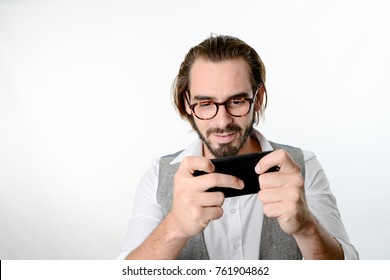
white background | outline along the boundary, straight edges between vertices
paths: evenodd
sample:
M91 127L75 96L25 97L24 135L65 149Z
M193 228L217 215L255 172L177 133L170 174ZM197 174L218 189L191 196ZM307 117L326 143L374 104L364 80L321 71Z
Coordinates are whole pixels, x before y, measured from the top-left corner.
M171 103L170 94L171 85L186 52L212 33L234 35L244 40L258 51L266 66L269 101L265 120L258 127L269 139L315 151L328 176L350 238L363 259L390 259L390 228L389 153L390 131L389 121L390 67L390 3L385 1L140 1L113 0L109 1L36 1L0 0L0 259L111 259L117 257L131 212L136 185L153 158L185 148L195 137L188 124L179 118Z

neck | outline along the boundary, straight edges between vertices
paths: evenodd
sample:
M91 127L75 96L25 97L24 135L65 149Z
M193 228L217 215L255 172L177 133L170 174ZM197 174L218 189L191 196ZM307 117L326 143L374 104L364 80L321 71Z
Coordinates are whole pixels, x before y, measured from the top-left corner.
M251 153L260 152L262 151L260 144L256 136L252 136L249 136L246 142L240 150L238 154L239 155L247 154Z

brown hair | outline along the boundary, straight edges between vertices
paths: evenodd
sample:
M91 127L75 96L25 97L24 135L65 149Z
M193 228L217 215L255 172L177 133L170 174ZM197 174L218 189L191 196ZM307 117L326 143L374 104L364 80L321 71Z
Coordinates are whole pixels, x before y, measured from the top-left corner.
M255 122L258 123L260 113L262 114L266 107L267 103L267 93L265 87L266 74L265 67L260 57L255 50L243 41L237 38L230 36L218 35L220 36L211 36L196 46L192 47L186 55L184 60L181 64L178 75L176 77L172 89L173 102L181 117L193 124L192 116L187 114L185 106L185 92L189 90L189 76L191 68L197 58L202 58L214 62L218 62L236 59L243 59L248 64L250 71L250 75L253 91L255 92L258 87L263 86L264 88L264 94L259 97L261 104L260 110L255 110Z

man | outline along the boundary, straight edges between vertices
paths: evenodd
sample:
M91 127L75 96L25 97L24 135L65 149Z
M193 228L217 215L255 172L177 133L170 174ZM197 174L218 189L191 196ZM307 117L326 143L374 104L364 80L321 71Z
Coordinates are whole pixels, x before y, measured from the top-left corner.
M267 102L267 94L265 86L265 68L256 51L239 39L227 36L212 36L190 50L180 68L173 90L174 101L180 115L191 123L199 138L185 150L163 157L156 161L142 179L136 193L133 216L130 221L125 243L120 258L136 259L358 259L358 254L350 243L323 169L313 153L296 148L268 141L261 133L253 128L263 113ZM238 189L245 188L244 183L237 177L213 172L215 167L209 159L275 150L262 158L255 168L261 188L258 194L225 198L223 192L205 192L210 188L217 186ZM273 166L279 166L279 172L264 173ZM205 171L205 175L194 177L194 170Z

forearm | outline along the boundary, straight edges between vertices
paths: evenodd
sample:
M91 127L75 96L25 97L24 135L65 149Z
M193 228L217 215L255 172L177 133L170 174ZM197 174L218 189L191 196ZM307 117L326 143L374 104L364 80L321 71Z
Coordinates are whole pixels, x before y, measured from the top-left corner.
M161 260L166 259L176 259L182 249L188 240L188 238L178 236L174 221L168 214L167 216L153 232L149 236L141 245L128 254L126 259L131 260L140 259L144 260L149 259L157 259Z
M344 259L344 255L343 250L341 246L335 238L328 232L326 230L312 214L309 220L305 229L298 233L293 235L302 253L304 259L318 260L322 259L333 260L339 260Z

